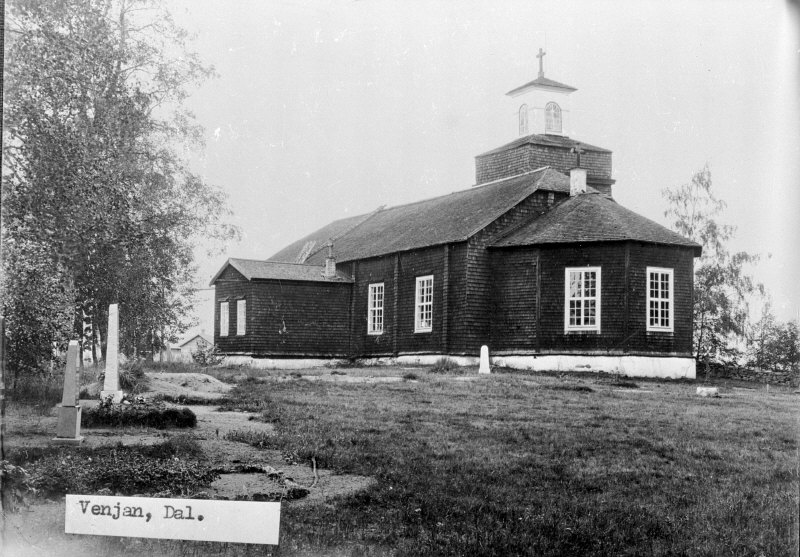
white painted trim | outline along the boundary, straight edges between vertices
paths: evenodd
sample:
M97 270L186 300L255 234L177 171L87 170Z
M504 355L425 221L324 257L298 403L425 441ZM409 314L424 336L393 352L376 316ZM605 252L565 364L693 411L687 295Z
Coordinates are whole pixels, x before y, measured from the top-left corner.
M237 312L237 336L244 336L246 333L246 300L242 299L243 300L237 300L237 304L236 308Z
M670 333L674 332L674 309L675 305L674 294L674 271L672 268L650 267L649 265L646 269L646 278L645 282L646 294L646 328L647 332L661 332ZM669 309L668 315L669 327L653 326L650 323L650 304L651 300L650 277L650 272L655 273L665 273L669 275L668 295Z
M385 287L383 281L379 283L370 283L368 286L367 334L377 336L383 334L384 318ZM373 327L372 314L374 310L380 310L381 320L380 318L381 327L378 329ZM373 304L373 290L377 290L379 286L381 290L381 302L380 307L371 305Z
M414 333L425 333L432 332L433 318L433 307L434 279L434 275L426 275L424 276L416 277L414 316ZM431 314L430 326L421 326L420 322L421 316L421 311L422 302L420 302L420 285L430 279L431 298L430 302ZM426 301L424 305L428 305Z
M219 324L220 330L219 337L227 337L229 334L229 302L225 301L226 302L220 302L220 306Z
M564 331L566 335L572 332L601 332L601 296L602 292L601 285L601 267L566 267L564 277L565 282L564 287ZM595 299L596 319L595 325L589 326L570 326L570 320L569 304L570 298L570 283L569 279L570 272L588 272L596 272L596 294Z

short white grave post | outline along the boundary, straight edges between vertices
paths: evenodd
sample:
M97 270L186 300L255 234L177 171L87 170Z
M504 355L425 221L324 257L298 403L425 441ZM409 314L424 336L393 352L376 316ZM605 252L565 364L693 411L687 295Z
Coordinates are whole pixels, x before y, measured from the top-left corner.
M482 345L480 353L480 365L478 373L481 374L490 374L489 350L487 345Z
M58 410L57 435L51 442L59 444L80 444L84 438L80 434L81 408L78 402L78 386L77 375L79 346L77 341L69 341L66 365L64 375L64 383L62 403Z
M109 307L109 314L107 336L107 343L105 367L104 387L101 393L101 399L104 400L111 395L113 403L119 403L122 401L123 393L119 386L119 377L118 368L119 360L118 356L119 342L118 313L118 304L111 304Z

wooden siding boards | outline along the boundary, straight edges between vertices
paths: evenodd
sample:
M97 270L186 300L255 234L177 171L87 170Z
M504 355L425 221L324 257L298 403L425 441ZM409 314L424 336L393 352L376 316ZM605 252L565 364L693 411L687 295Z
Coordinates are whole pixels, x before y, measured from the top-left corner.
M395 294L394 257L388 256L362 260L358 261L353 289L353 354L360 356L387 356L393 353L393 337L395 318L394 298ZM384 283L383 333L379 335L368 335L368 307L369 285L376 283Z
M398 264L399 269L398 290L398 352L415 354L438 353L442 351L443 297L443 277L444 265L441 246L400 253ZM433 275L433 316L432 331L423 333L414 333L416 277Z
M215 283L216 289L214 341L223 353L250 354L256 356L343 357L348 355L349 344L350 310L349 312L351 284L286 281L247 281L219 280ZM241 336L236 335L236 299L247 299L246 334ZM229 337L219 337L219 302L226 298L229 302Z
M606 353L610 354L691 356L692 334L693 253L691 248L651 245L633 242L619 242L561 246L545 246L492 250L492 264L495 271L492 314L492 341L494 350L510 352L568 353ZM601 267L601 332L564 332L564 295L565 267ZM672 268L674 272L674 333L646 332L646 270L648 266Z
M494 264L490 263L487 245L517 226L534 219L551 208L548 202L549 192L538 191L528 197L469 240L466 261L466 298L465 309L462 321L464 326L461 336L460 352L473 355L478 355L482 344L490 344L491 336L490 330L493 298L492 286L497 267L503 265L502 259L494 259ZM568 196L555 193L555 198L561 200Z

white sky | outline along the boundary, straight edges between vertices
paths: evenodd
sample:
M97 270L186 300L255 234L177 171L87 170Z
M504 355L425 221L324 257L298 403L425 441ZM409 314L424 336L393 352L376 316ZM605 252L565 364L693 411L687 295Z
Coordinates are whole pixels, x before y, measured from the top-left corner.
M194 166L207 180L225 190L245 239L228 249L226 256L264 258L331 220L467 188L474 183L474 156L515 139L504 93L536 77L538 47L546 49L545 76L579 88L572 96L573 138L613 150L614 196L620 204L666 225L661 189L687 182L708 161L717 195L729 204L723 220L739 227L733 249L772 255L754 270L771 292L779 319L793 319L800 312L797 210L800 206L798 67L800 56L796 16L786 3L774 1L608 2L293 1L167 0L176 21L196 35L193 47L220 75L197 90L188 103L206 129L208 144ZM225 259L201 260L203 287ZM206 322L212 309L209 301L203 318Z

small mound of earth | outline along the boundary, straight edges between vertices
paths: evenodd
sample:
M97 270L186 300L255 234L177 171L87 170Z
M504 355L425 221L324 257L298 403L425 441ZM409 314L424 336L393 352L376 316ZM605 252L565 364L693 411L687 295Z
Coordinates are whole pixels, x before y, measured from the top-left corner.
M211 376L200 373L181 373L149 372L150 384L148 392L168 394L174 397L187 396L212 400L221 398L232 389L232 385L223 382Z

